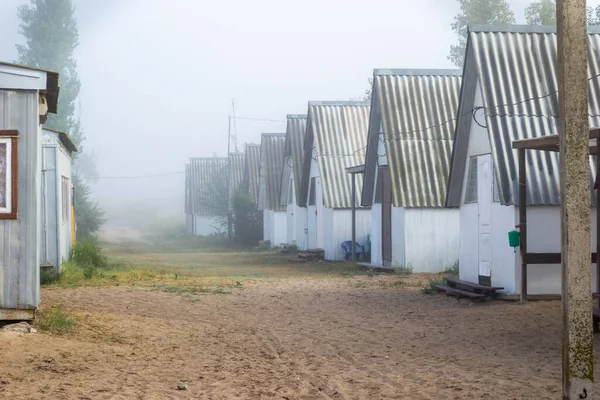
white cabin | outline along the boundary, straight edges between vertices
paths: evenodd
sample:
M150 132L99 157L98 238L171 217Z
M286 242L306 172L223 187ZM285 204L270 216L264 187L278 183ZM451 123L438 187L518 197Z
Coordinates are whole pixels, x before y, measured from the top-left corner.
M375 266L398 267L412 267L414 272L439 272L454 265L458 260L459 238L459 213L457 209L444 208L454 132L454 119L457 111L461 78L459 70L388 70L380 69L374 71L371 110L362 204L372 206L371 249L371 264Z
M299 200L297 194L300 190L303 155L303 147L306 128L306 115L287 115L287 123L282 176L280 190L281 204L286 205L287 219L287 244L294 245L300 250L307 250L307 208L299 206Z
M262 134L261 139L261 153L259 175L258 209L263 211L263 240L270 242L272 246L278 246L287 243L287 216L286 207L280 203L280 185L282 172L285 138L285 134Z
M362 164L366 145L370 106L369 102L309 102L303 159L302 182L299 199L300 206L307 207L307 248L312 249L323 249L326 260L344 260L345 253L341 246L342 242L352 239L352 176L347 173L346 168ZM371 209L360 207L358 197L355 201L356 207L356 242L366 248L367 238L371 228ZM357 194L362 191L362 176L357 176Z
M521 259L519 248L514 249L509 246L508 234L519 223L517 151L512 149L512 141L557 133L558 105L556 71L556 35L553 28L524 26L498 27L472 26L469 32L465 65L449 184L447 205L460 209L460 279L472 282L501 287L509 294L519 294L521 285ZM528 253L561 253L561 242L559 171L559 158L557 153L528 150L526 160L527 185ZM528 295L561 294L561 264L533 265L528 266ZM598 80L590 80L590 115L600 114L600 88ZM593 54L600 52L600 30L590 27L589 42ZM595 248L596 234L596 198L592 195L592 248ZM590 59L589 70L590 77L600 73L596 60ZM590 127L600 126L599 117L590 117ZM592 188L596 169L590 157Z
M54 268L60 272L62 262L70 257L73 241L73 222L74 216L72 211L73 197L72 168L72 155L78 150L66 133L44 128L42 138L41 179L41 218L42 224L40 250L40 265Z
M186 222L188 234L198 236L224 235L227 231L228 200L223 200L228 198L227 178L228 170L228 158L211 157L201 158L190 158L189 164L186 164Z

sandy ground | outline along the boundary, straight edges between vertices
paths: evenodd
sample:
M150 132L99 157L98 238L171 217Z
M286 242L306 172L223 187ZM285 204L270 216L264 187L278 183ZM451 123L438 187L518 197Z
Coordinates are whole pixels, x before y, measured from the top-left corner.
M61 303L79 317L79 327L76 333L65 337L36 333L29 334L1 333L0 399L155 399L186 398L227 399L241 398L324 399L560 399L560 323L558 302L533 302L523 306L502 302L476 304L439 295L428 296L410 288L390 289L363 287L369 276L345 278L296 278L244 286L226 295L206 294L194 301L177 294L136 287L49 289L43 290L44 308ZM181 380L189 382L188 391L177 391L176 387Z

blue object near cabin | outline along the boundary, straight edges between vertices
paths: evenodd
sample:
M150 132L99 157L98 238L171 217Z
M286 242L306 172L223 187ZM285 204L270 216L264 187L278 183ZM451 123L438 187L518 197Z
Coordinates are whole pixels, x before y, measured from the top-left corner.
M352 256L352 240L348 240L341 243L342 250L343 248L345 252L345 260L347 261L351 260ZM357 259L365 254L364 247L357 242L355 243L356 247L356 255Z

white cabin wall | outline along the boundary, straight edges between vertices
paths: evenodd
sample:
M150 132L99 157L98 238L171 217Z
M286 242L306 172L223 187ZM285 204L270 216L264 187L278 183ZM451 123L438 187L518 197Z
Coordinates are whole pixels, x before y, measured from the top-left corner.
M325 251L325 259L333 261L338 260L344 260L345 253L341 247L341 243L352 238L352 211L349 209L330 209L326 208L324 214L324 230L323 239L324 243L323 248ZM367 209L356 209L356 242L366 247L367 241L367 236L371 231L371 210Z
M271 246L278 246L282 244L287 242L287 215L286 211L270 211L271 216L270 219L270 225L269 230L271 234Z
M406 256L406 224L405 226L406 209L402 207L392 207L391 211L392 219L392 266L400 265L404 267L407 263Z
M527 242L528 252L561 253L561 219L559 206L527 206L527 221L528 229ZM527 274L528 294L561 294L561 264L555 265L528 265ZM596 209L591 207L591 251L595 252L596 242ZM521 258L518 247L515 259L516 284L515 293L520 293ZM593 277L592 288L596 291L596 265L591 263ZM515 207L515 220L519 218L518 207Z
M459 211L455 209L429 208L411 208L405 210L405 233L406 265L411 265L415 272L441 272L447 267L451 266L459 259Z
M382 203L373 203L371 207L371 258L370 263L379 266L383 264L382 255Z

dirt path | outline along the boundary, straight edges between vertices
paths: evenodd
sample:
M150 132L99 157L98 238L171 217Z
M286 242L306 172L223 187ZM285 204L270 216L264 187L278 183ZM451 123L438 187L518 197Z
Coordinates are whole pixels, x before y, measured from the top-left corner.
M4 362L0 368L0 398L102 399L159 399L182 398L230 399L238 398L325 399L560 399L560 323L558 302L537 302L522 306L501 302L474 305L442 296L426 296L415 290L360 288L360 281L370 279L363 276L351 278L300 278L245 286L227 295L203 294L195 301L176 294L132 287L57 289L43 290L44 306L62 304L80 316L78 332L68 338L40 334L0 334ZM188 391L176 391L176 385L183 380L189 382Z

